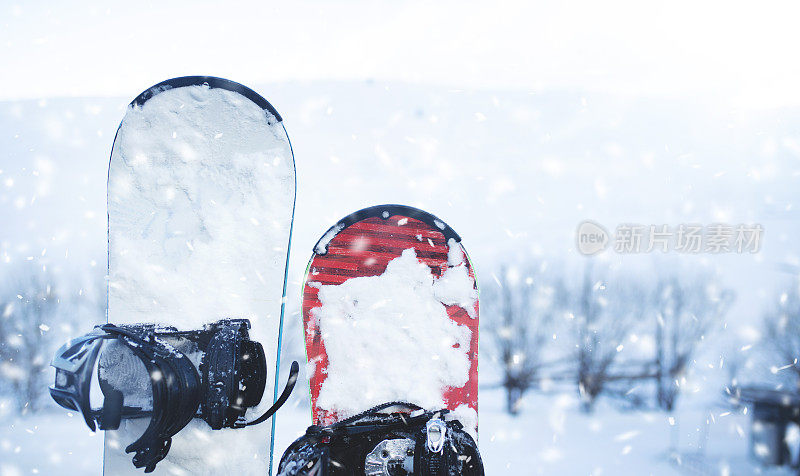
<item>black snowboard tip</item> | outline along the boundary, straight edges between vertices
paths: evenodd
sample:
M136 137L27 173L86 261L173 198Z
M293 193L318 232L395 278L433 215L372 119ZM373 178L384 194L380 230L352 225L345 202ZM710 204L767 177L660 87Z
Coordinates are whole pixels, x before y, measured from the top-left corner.
M348 215L340 220L326 231L314 246L314 249L317 254L325 254L318 252L323 250L327 252L328 244L339 232L352 225L363 220L374 217L380 217L384 219L397 215L415 219L423 222L438 230L444 235L445 241L449 241L451 238L460 243L462 238L448 225L444 221L425 211L414 207L396 204L385 204L364 208Z
M137 96L130 104L132 106L142 106L147 100L160 93L171 89L190 86L207 86L210 88L219 88L238 93L244 96L275 117L278 122L282 122L282 118L275 108L263 97L251 89L237 82L218 77L210 76L184 76L169 79L152 86Z

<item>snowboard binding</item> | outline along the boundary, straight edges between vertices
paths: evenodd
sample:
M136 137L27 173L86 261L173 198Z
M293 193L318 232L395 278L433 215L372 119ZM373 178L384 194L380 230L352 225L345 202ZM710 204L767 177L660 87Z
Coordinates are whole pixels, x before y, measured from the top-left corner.
M304 436L296 440L286 451L281 459L278 471L278 476L328 476L351 475L383 476L446 476L453 475L484 476L483 465L475 442L458 421L452 418L448 410L427 411L415 405L401 402L392 402L380 405L355 416L327 426L311 425Z
M244 416L248 408L256 407L263 397L267 375L266 359L262 345L249 339L249 321L245 319L225 319L205 326L201 330L179 331L174 328L145 324L118 326L111 324L98 326L91 332L66 344L59 349L51 365L56 368L55 383L50 389L51 396L61 407L80 412L91 430L117 430L123 419L150 418L150 423L140 437L124 449L128 453L134 453L133 465L150 473L168 453L172 438L194 418L201 418L213 429L246 427L266 421L284 404L293 390L299 370L298 364L293 361L288 381L280 397L264 414L252 421L245 421ZM101 408L93 408L90 397L93 375L97 366L97 383L104 398Z

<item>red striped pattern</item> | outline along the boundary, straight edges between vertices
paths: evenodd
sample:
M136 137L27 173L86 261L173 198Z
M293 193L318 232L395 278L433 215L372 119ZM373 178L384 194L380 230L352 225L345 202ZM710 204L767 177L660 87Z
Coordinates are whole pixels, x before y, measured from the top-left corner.
M447 268L447 244L441 231L413 218L395 215L387 219L373 217L357 222L342 230L329 242L327 255L313 255L305 280L302 311L305 333L305 342L308 360L316 363L315 370L310 378L313 424L329 424L337 421L337 415L317 407L317 398L327 375L328 361L318 323L311 317L311 309L322 305L318 298L318 285L338 285L353 277L374 276L383 274L389 261L400 256L403 250L413 248L419 260L428 265L435 276L440 276ZM469 351L471 363L468 382L462 388L450 388L445 391L444 398L448 408L453 409L465 403L477 412L478 382L478 318L471 319L465 310L457 306L447 306L448 316L459 324L469 327L473 333ZM474 277L472 266L468 263L470 276ZM475 312L477 316L478 305L476 301Z

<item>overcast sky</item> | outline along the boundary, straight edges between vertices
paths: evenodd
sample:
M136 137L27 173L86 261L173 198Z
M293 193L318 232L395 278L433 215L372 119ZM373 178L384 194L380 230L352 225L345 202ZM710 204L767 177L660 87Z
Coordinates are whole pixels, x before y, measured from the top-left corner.
M230 77L246 84L293 80L368 79L444 84L456 88L511 88L536 91L561 90L678 96L711 96L739 109L800 104L800 62L795 61L800 32L796 25L800 6L795 2L673 1L669 2L621 1L480 2L446 1L432 5L419 2L254 2L119 2L4 3L0 8L0 99L98 95L131 95L130 91L175 75L208 74Z

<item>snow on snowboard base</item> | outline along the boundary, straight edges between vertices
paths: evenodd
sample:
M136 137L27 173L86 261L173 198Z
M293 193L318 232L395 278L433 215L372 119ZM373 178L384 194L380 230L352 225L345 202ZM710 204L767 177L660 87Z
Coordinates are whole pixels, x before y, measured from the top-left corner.
M290 143L278 112L262 97L238 83L214 77L186 77L169 80L148 89L132 102L115 136L108 176L109 260L108 321L115 324L152 322L190 331L223 318L248 318L251 323L250 337L264 346L268 370L267 385L260 405L248 413L248 419L261 413L274 402L288 255L295 201L295 169ZM248 428L213 430L203 420L196 418L174 437L167 457L157 465L154 474L240 474L265 475L271 471L273 423L268 422ZM104 474L139 474L124 448L142 433L149 419L125 420L119 430L105 432Z
M433 410L446 407L454 412L469 432L477 433L478 373L478 293L472 266L457 234L441 220L421 210L401 205L383 205L363 209L341 220L324 234L316 245L306 273L302 311L310 379L313 424L327 425L385 402L404 401Z

